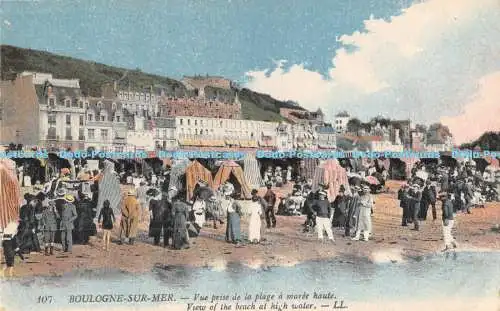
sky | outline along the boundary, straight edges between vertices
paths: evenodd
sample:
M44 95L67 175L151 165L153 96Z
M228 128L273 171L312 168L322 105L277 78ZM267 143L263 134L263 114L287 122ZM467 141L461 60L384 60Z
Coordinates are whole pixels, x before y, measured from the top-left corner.
M296 101L309 110L322 109L329 121L340 111L345 110L363 120L379 115L394 118L410 118L416 123L442 122L450 127L457 143L475 139L487 130L500 131L500 0L494 0L271 0L149 0L41 1L0 1L0 43L42 50L127 68L178 78L184 75L207 74L227 77L253 90L269 94L278 99Z

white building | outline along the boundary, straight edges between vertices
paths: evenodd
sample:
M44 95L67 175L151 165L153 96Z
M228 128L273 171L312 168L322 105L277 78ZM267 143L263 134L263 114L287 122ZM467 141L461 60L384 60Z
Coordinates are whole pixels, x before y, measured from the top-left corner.
M346 133L347 131L347 125L350 119L350 117L348 113L344 111L339 113L335 116L334 124L333 122L333 127L335 128L337 133Z
M146 121L151 123L151 130L152 128L156 148L161 149L173 149L178 147L178 143L177 139L175 118L154 118L152 121Z
M53 75L48 73L44 73L30 72L26 71L21 73L21 76L32 76L33 82L33 84L38 85L44 85L46 81L47 81L54 86L60 87L81 89L80 88L79 81L79 79L57 79L53 78Z
M186 140L195 140L216 141L220 145L224 142L226 146L231 145L243 147L258 147L256 146L246 146L251 142L257 142L260 147L271 147L276 146L277 136L277 131L278 123L274 122L270 122L247 120L223 119L179 116L175 118L176 134L179 141Z
M294 149L294 140L292 132L292 125L287 123L282 123L278 125L277 132L277 148L280 150L290 150Z
M132 113L137 115L142 116L148 115L153 117L158 115L159 110L158 105L159 100L163 94L160 92L154 92L154 89L147 92L137 92L124 90L120 90L117 97L123 104L125 109Z
M317 133L318 138L317 143L317 147L320 149L336 149L336 129L331 126L318 126L314 129Z
M133 120L129 125L127 133L127 145L125 151L129 152L142 151L151 151L155 150L155 142L154 133L148 125L147 121L144 117L138 116L133 116Z
M122 108L122 104L112 100L100 98L90 98L88 103L86 103L86 113L85 128L86 126L85 148L93 147L97 150L108 151L114 151L119 152L124 151L127 141L127 122Z
M85 106L88 102L81 92L78 80L73 80L51 79L43 80L43 78L51 78L51 75L36 74L36 82L35 87L38 97L40 110L39 117L39 139L42 146L58 148L69 148L80 149L84 148L85 134ZM27 73L22 74L27 75Z
M313 126L305 124L293 124L292 127L293 147L295 149L301 149L312 150L317 149L318 136L313 127Z

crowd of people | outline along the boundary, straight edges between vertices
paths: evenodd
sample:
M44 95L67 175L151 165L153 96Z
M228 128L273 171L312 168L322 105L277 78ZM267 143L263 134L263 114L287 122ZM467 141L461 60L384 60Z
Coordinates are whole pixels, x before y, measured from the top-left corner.
M161 245L177 250L186 249L191 246L190 239L197 236L204 226L226 225L225 241L240 247L243 243L242 226L243 208L239 200L235 199L235 187L227 181L214 191L206 181L199 180L190 199L186 200L185 189L179 189L168 183L168 172L146 176L126 173L119 174L107 165L112 174L103 175L103 171L93 171L83 166L75 181L69 178L70 170L62 169L61 175L43 186L35 184L33 193L26 193L20 210L18 227L5 229L2 245L7 268L13 267L15 256L23 257L31 252L41 252L48 257L54 255L54 246L60 243L62 252L71 252L73 243L87 244L91 237L102 231L103 250L109 251L112 233L119 218L118 244L134 244L141 222L149 227L148 235L156 246ZM313 191L312 181L301 178L294 182L292 192L287 196L280 198L272 188L291 182L291 167L284 172L278 167L267 169L264 174L266 192L261 196L258 189L253 189L251 201L245 204L248 217L246 236L248 242L257 244L264 240L264 229L277 227L275 212L277 206L277 215L305 215L304 232L316 232L318 240L324 241L325 233L329 241L335 241L333 228L341 228L344 237L354 240L368 241L373 233L372 220L375 205L372 186L368 183L350 183L349 187L340 186L339 193L332 203L328 198L328 186L320 184L317 190ZM438 201L442 201L442 218L445 249L456 248L457 244L451 233L457 213L471 214L473 208L482 206L484 196L481 190L492 186L498 179L498 172L493 177L479 174L472 164L459 165L455 168L417 163L407 181L397 193L402 211L402 226L413 225L414 230L421 230L420 223L426 220L430 208L433 221L438 219ZM127 185L129 189L124 198L117 198L98 189L115 182ZM383 182L388 176L382 172L361 172L367 174L380 174Z

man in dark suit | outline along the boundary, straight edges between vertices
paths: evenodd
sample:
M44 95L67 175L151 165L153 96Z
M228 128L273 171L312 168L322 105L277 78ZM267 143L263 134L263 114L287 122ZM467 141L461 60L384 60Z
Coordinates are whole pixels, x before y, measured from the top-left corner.
M73 242L72 232L74 228L74 222L78 215L74 204L75 200L73 196L68 194L64 198L66 202L64 205L63 210L61 214L61 224L60 222L61 237L63 249L64 252L72 252L72 248Z
M443 238L445 245L444 252L452 247L455 248L458 246L455 240L452 235L452 231L454 223L454 215L453 217L454 212L453 203L452 203L454 194L448 193L443 196L442 206L443 234Z
M267 228L274 227L272 228L276 227L276 220L275 216L274 211L276 200L276 194L271 190L272 186L271 182L266 184L267 189L268 189L266 193L263 198L266 202L267 204L265 212L266 221L267 225Z

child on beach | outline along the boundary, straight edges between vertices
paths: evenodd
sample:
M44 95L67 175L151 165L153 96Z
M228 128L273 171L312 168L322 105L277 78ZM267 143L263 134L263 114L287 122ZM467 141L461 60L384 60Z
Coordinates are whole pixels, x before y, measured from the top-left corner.
M108 251L110 243L111 231L113 229L113 225L115 221L115 217L112 209L111 209L109 200L105 200L103 203L103 207L100 212L98 219L98 222L100 226L103 230L103 238L104 250ZM101 220L102 218L102 222L101 224Z
M8 276L12 278L14 271L14 263L16 255L20 257L24 262L24 257L21 253L17 235L17 231L18 223L10 223L5 229L4 234L2 240L2 245L5 262L6 266L2 269L2 277L5 276L5 271L8 270Z

